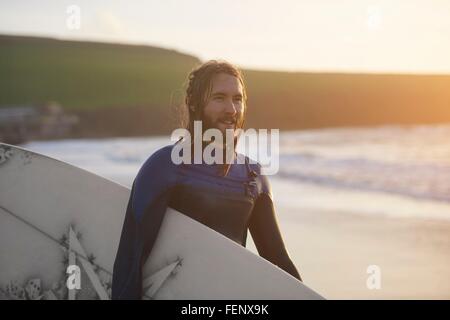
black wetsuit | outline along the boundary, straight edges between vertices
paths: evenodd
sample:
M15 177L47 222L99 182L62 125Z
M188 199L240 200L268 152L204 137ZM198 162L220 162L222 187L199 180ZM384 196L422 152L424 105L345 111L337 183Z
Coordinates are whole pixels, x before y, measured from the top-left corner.
M300 277L286 250L277 224L269 182L261 172L259 164L249 163L248 158L240 154L230 166L226 177L220 174L221 165L193 164L175 165L171 160L172 144L155 152L143 165L133 183L113 272L112 299L142 299L142 269L155 241L167 207L171 207L217 231L243 246L246 246L247 229L249 229L258 251L261 256L300 280Z

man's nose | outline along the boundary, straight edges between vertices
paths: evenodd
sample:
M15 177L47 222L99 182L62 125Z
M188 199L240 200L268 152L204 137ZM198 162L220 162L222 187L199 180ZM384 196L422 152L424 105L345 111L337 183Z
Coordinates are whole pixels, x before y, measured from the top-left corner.
M231 99L226 102L225 112L228 114L235 115L237 113L237 109L232 99Z

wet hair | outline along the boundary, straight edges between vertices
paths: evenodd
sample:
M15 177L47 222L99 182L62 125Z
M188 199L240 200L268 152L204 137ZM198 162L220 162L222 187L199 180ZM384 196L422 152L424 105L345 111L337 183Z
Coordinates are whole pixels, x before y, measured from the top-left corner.
M221 60L210 60L193 69L188 76L186 86L186 90L183 109L184 109L184 116L182 116L182 126L193 134L195 120L202 120L203 110L207 103L212 89L212 81L214 76L218 74L223 73L236 77L240 82L242 87L244 108L243 121L245 121L247 96L243 76L240 70L235 66L228 62ZM241 128L243 125L242 121Z

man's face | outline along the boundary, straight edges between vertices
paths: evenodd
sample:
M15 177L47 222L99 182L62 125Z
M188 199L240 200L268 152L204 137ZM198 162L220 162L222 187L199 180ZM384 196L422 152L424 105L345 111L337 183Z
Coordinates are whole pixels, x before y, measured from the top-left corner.
M203 110L203 125L204 129L215 128L219 129L225 138L226 129L237 129L242 126L245 106L243 99L243 88L238 78L229 74L219 73L214 76L212 80L212 87L210 96Z

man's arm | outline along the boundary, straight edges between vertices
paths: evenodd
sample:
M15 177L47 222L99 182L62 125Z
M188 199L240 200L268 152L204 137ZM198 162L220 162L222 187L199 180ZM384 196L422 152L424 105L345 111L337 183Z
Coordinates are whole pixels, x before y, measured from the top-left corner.
M170 158L170 152L167 147L159 150L146 161L140 170L133 184L127 208L126 214L119 245L114 265L112 285L112 299L142 299L142 268L146 261L156 240L167 206L170 195L171 178L173 174Z
M261 193L256 202L250 220L249 229L259 254L267 260L278 266L296 278L302 281L301 277L295 266L290 258L283 241L277 221L272 200L268 193Z

